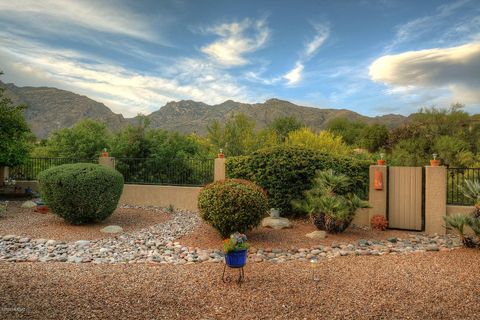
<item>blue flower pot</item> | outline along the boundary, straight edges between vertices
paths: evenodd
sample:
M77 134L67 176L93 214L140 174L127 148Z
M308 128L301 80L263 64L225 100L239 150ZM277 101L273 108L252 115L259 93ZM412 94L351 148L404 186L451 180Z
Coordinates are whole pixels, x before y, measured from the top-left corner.
M247 252L249 252L245 249L246 250L234 251L230 252L225 255L225 261L228 266L232 268L240 268L246 265L247 257Z

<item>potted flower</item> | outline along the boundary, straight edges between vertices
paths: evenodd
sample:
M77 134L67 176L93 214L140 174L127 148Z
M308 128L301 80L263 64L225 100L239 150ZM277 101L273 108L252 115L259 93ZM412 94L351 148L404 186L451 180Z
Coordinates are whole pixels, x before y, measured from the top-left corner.
M377 160L377 165L386 165L386 161L384 159L385 154L384 153L380 153L380 159Z
M224 250L225 254L225 261L228 266L232 268L241 268L246 265L248 250L249 246L250 246L247 242L247 237L243 234L237 232L231 235L229 239L224 240L223 245Z
M109 157L109 152L108 154L107 148L104 148L101 154L102 157Z
M218 158L224 158L224 156L223 149L219 149L219 153L217 155Z
M431 155L433 156L433 160L430 160L430 165L433 166L439 166L440 164L440 160L438 160L436 159L438 155L436 154Z

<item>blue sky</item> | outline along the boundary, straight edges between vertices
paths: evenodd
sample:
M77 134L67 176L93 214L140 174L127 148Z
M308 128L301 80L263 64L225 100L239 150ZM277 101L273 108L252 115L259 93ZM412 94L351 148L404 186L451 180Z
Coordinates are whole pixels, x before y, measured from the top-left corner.
M6 73L1 80L24 86L52 86L82 94L104 103L114 111L128 117L157 110L168 101L188 99L214 104L230 99L243 102L260 102L273 97L320 108L347 108L366 115L377 115L389 113L409 114L424 106L447 106L453 102L463 102L469 112L480 112L480 0L441 1L437 0L305 1L229 1L225 0L207 1L120 1L0 0L0 69Z

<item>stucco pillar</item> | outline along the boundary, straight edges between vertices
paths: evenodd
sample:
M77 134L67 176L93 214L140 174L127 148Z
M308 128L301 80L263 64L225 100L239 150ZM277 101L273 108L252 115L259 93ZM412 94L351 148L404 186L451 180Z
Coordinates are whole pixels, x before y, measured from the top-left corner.
M115 169L115 158L113 157L99 157L98 162L101 165Z
M369 171L369 204L371 208L368 210L369 214L368 225L372 217L376 215L381 215L387 218L387 173L388 167L384 165L371 165ZM375 188L375 173L377 172L381 173L382 179L382 189L380 190Z
M226 174L225 161L226 159L222 157L219 157L215 159L214 166L214 181L224 180L226 178Z
M443 217L446 215L446 189L447 180L446 175L446 167L442 166L426 166L425 169L425 233L430 234L437 233L442 235L446 233Z
M5 182L9 177L9 167L5 166L0 166L0 186L3 186Z

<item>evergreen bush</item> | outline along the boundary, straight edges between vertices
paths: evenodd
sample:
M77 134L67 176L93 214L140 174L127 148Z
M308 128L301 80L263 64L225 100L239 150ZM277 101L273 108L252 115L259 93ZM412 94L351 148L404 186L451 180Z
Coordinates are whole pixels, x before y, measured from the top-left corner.
M103 221L113 213L116 208L123 189L123 176L117 171L97 164L81 163L67 164L53 167L42 172L38 175L38 179L41 196L53 213L61 217L71 224L79 224Z
M347 175L351 182L346 191L356 194L362 198L366 198L368 194L369 168L370 162L349 157L325 154L309 148L294 146L278 146L257 151L248 156L232 157L226 159L227 175L231 178L237 178L250 180L265 189L268 194L270 207L280 209L283 216L293 216L301 212L291 207L292 199L304 199L304 191L310 190L316 171L331 169L337 173Z
M208 223L212 225L223 237L227 237L236 232L244 233L258 226L262 218L267 214L268 208L268 199L265 191L261 188L250 181L238 179L228 179L212 183L204 187L199 194L198 205L202 218Z

